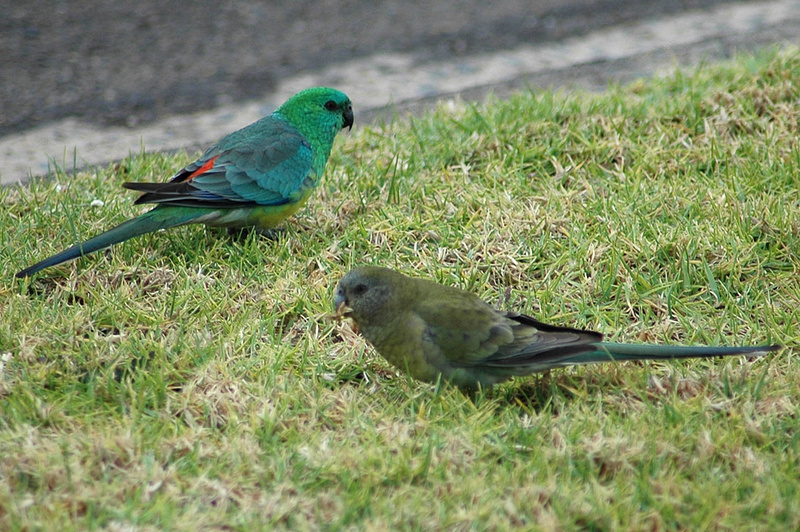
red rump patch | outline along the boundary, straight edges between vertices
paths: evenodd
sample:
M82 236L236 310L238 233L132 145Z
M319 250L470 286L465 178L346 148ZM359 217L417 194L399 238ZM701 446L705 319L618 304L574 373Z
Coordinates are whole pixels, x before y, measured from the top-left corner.
M214 163L218 156L214 156L205 163L199 168L188 176L185 180L187 181L210 170L214 165Z

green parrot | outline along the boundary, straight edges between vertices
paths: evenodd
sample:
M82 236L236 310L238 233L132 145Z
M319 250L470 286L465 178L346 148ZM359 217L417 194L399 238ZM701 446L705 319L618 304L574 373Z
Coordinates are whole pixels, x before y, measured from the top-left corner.
M632 360L659 360L737 355L759 356L781 348L776 345L749 347L712 347L627 344L604 342L602 333L544 324L529 316L495 309L471 293L425 280L411 278L386 268L366 266L351 270L339 281L334 298L337 316L353 318L360 332L388 362L417 379L429 382L448 381L465 390L490 387L513 376L521 376L569 365Z
M304 205L323 174L336 134L345 127L352 127L354 118L351 100L335 88L314 87L295 94L270 115L224 137L195 161L178 172L167 183L123 183L124 188L145 192L133 203L138 204L156 203L155 208L89 240L74 246L18 272L15 277L26 277L46 268L99 250L149 232L192 223L202 223L210 226L234 228L252 227L261 230L273 228Z

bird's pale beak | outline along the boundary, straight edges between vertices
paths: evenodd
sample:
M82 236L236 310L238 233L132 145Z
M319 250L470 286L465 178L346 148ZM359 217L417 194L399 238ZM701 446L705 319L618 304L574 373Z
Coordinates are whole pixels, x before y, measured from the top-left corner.
M346 301L346 296L341 291L337 291L334 297L334 306L337 310L340 306L346 305L347 299Z
M337 291L334 298L335 317L339 319L346 317L353 311L347 304L347 299L345 295L341 292Z

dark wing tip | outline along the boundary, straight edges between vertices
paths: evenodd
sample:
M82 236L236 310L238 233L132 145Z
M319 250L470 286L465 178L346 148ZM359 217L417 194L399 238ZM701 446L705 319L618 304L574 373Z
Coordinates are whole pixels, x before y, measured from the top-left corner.
M168 183L138 182L126 182L122 184L123 188L134 190L147 192L151 192L155 190L159 187L164 185Z
M599 342L603 340L604 336L603 334L595 331L552 325L541 322L530 316L514 312L505 312L506 317L519 323L528 326L533 327L542 332L561 333L566 333L571 332L586 337L591 337L593 341Z

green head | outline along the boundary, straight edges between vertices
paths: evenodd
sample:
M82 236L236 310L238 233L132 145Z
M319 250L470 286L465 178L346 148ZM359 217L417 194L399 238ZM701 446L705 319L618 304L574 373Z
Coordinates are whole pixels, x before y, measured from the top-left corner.
M332 142L336 134L345 127L352 127L354 119L352 104L349 98L343 93L335 89L323 87L314 87L302 91L292 96L276 110L275 114L281 115L287 119L313 142L315 140Z
M412 279L387 268L372 266L363 266L350 271L339 281L334 298L334 304L337 311L341 312L343 316L353 318L359 326L359 329L366 328L373 324L384 324L391 323L393 315L397 313L398 309L408 305L407 299L415 295L414 284Z

